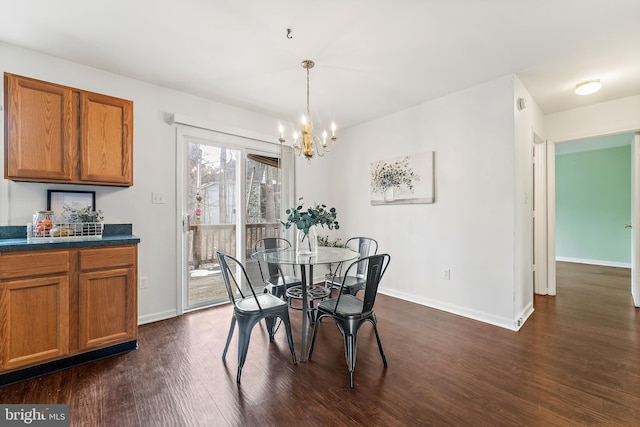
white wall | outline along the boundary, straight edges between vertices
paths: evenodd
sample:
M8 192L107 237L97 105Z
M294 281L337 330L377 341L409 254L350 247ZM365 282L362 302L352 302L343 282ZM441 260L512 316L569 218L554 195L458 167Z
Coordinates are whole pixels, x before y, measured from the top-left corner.
M548 115L544 117L544 126L548 140L553 143L568 141L603 135L640 131L640 95L598 104Z
M139 248L139 275L148 277L148 289L139 290L139 318L142 323L176 315L177 300L177 246L175 231L177 222L176 207L176 145L175 128L167 123L169 115L177 112L212 123L224 123L225 128L247 129L250 133L272 134L277 138L277 120L267 117L77 64L0 43L0 72L7 72L127 99L134 101L134 186L129 188L22 183L0 180L0 225L23 225L29 222L34 211L46 207L46 188L73 189L96 191L97 207L103 211L107 223L132 223L134 233L142 239ZM162 192L166 194L166 205L151 204L151 192Z
M297 166L297 192L307 200L321 202L337 208L342 237L364 235L377 238L381 251L392 255L391 265L382 283L382 292L508 328L514 329L524 307L531 303L533 291L522 260L531 249L522 250L524 232L518 229L526 226L522 211L525 189L530 186L530 173L515 172L524 162L515 158L525 152L523 138L518 138L518 149L514 141L516 131L526 128L526 138L531 141L531 118L514 125L514 101L524 91L513 76L506 76L341 132L336 150L322 159L314 158L309 166L303 159ZM423 151L435 151L435 204L370 206L370 162ZM451 280L442 279L444 269L451 269ZM520 301L514 304L516 288Z
M533 297L534 289L532 267L533 249L533 175L532 156L534 133L544 139L544 133L542 128L543 114L527 90L514 75L513 112L514 121L515 167L514 173L515 191L515 243L514 250L515 258L514 272L515 276L514 303L513 317L518 323L518 319L526 320L533 311ZM526 99L526 108L519 110L516 105L519 98Z

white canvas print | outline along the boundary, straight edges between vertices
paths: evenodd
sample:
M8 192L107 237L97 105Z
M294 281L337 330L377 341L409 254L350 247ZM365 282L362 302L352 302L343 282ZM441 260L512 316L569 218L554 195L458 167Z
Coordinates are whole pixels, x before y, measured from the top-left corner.
M371 163L371 205L397 204L417 204L434 203L434 152L431 151L382 160Z

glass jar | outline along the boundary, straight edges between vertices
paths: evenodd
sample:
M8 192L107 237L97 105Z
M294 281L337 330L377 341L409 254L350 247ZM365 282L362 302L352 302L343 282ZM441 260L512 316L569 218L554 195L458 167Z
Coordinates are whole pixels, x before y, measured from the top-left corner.
M33 235L36 237L40 237L49 236L50 231L55 225L55 215L53 211L49 210L43 210L39 211L36 211L33 217Z
M297 236L296 253L302 255L310 255L317 254L318 250L317 249L318 245L317 240L317 230L315 225L311 225L309 228L309 232L305 234L303 230L297 230Z

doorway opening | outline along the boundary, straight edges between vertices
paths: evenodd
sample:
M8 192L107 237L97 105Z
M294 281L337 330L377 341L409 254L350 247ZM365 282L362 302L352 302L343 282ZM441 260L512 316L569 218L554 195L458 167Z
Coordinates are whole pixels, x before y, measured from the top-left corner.
M556 295L556 259L565 261L631 268L631 292L636 306L640 305L638 297L638 243L640 239L637 227L631 231L630 224L639 223L640 208L637 201L640 196L638 151L640 152L640 135L631 133L549 144L547 161L548 177L548 266L547 270L548 294ZM606 157L605 162L596 162L599 153ZM580 170L590 172L587 177L579 177ZM559 184L557 179L567 179L569 183ZM622 170L626 161L626 173ZM559 159L556 163L556 153Z

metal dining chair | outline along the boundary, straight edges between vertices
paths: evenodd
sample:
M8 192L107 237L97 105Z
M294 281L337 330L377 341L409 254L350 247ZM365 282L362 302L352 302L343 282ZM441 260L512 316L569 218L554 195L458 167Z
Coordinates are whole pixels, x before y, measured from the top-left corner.
M387 253L366 257L355 261L351 266L358 268L359 265L366 265L365 278L364 296L362 300L351 294L344 292L344 284L340 289L337 297L323 301L317 307L317 317L314 327L308 357L311 361L318 329L323 318L328 317L333 319L343 336L346 360L349 372L349 387L354 388L354 373L357 349L357 335L360 328L365 321L372 323L381 357L385 368L387 368L387 361L382 346L377 327L377 321L374 310L374 305L379 284L390 262L390 257Z
M265 291L278 297L283 298L288 302L290 308L297 310L302 310L302 307L292 302L295 301L302 301L303 298L302 283L300 278L285 273L281 265L273 263L266 263L258 261L259 270L265 286ZM291 248L291 244L287 239L276 237L268 237L256 241L254 248L256 252L261 250L266 251L272 251L285 250ZM322 300L326 298L330 295L330 291L321 286L312 286L307 288L307 295L309 307L309 313L310 321L314 322L315 301ZM268 323L273 320L267 320Z
M293 275L286 275L281 265L273 263L265 263L258 260L258 265L261 277L265 285L265 291L278 297L283 298L288 287L301 284L301 279ZM257 240L254 246L255 252L262 251L272 251L285 250L291 248L290 242L286 239L278 237L268 237Z
M256 293L244 266L240 261L228 254L217 252L217 256L226 288L230 301L234 307L229 331L222 358L225 363L227 351L232 338L236 323L238 324L238 356L237 383L240 383L242 369L246 360L252 328L261 320L280 318L285 326L288 342L292 357L293 365L297 363L294 347L287 303L280 298L268 293ZM273 326L274 322L266 322L270 341L273 341L275 332ZM243 285L251 292L246 295L242 292Z
M338 265L334 271L325 276L325 286L329 288L334 288L341 287L343 291L352 295L356 295L358 291L362 290L365 284L364 275L366 268L366 264L360 263L355 265L353 264L348 268L344 270L342 264ZM365 258L371 255L376 255L378 248L378 244L375 239L367 237L352 237L346 241L345 246L359 253L361 258Z

